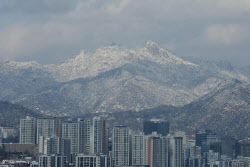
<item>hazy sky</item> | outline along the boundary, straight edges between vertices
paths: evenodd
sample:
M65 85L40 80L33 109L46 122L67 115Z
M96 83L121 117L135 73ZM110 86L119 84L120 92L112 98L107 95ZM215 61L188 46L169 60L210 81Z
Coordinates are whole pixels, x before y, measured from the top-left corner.
M82 50L94 52L96 48L103 46L109 45L113 42L129 48L142 47L148 39L157 43L162 47L171 51L178 56L199 56L211 59L226 59L237 65L250 65L250 0L0 0L0 60L8 59L19 61L35 60L41 63L49 63L60 62L76 55Z

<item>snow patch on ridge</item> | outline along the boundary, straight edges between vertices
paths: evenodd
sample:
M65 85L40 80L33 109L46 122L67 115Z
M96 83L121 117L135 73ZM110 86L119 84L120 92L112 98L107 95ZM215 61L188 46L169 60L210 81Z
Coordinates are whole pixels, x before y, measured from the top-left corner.
M131 64L136 63L142 61L147 61L162 64L174 64L178 65L199 66L195 64L187 61L185 61L169 52L159 47L156 43L149 41L148 40L144 48L136 49L127 49L116 46L99 47L94 54L87 54L82 51L82 52L73 59L68 60L67 62L55 67L52 71L55 78L59 81L68 81L79 78L93 77L99 74L113 69L118 68L126 64Z

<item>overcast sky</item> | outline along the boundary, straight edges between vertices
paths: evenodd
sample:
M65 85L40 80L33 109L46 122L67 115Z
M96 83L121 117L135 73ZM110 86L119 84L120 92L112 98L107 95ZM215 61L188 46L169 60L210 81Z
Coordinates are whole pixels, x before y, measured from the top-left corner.
M237 65L250 65L250 0L0 0L0 60L9 59L11 60L22 61L34 60L44 64L55 63L61 62L78 54L82 50L89 52L93 52L99 47L109 45L114 42L128 48L133 48L142 47L148 39L157 43L162 47L171 51L178 56L182 57L187 56L199 56L210 59L228 60Z

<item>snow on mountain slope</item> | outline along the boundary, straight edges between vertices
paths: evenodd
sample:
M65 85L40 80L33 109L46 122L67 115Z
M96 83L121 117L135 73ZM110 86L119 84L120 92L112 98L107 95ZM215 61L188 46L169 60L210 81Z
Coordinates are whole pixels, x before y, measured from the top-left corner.
M177 85L168 87L160 82L157 82L138 75L134 75L126 70L118 69L111 73L88 80L80 79L65 84L57 90L39 95L31 96L25 96L17 102L26 106L30 103L31 108L35 109L35 106L39 106L39 110L46 111L48 106L51 106L52 113L55 115L59 115L63 113L67 115L81 115L82 113L93 112L115 112L113 111L139 110L165 104L179 105L186 104L199 96L192 94L192 89L181 88ZM52 104L63 102L61 105L67 104L67 101L72 103L74 106L58 109L58 106ZM57 95L55 100L46 100L47 105L42 105L35 103L38 101L44 101L48 97L52 97L54 93ZM62 97L66 98L68 100L62 100ZM76 107L79 109L74 110Z
M137 125L142 125L142 121L145 119L150 119L155 118L160 119L164 119L169 120L172 131L179 131L191 132L193 135L197 129L209 129L221 135L229 135L240 139L244 138L249 137L250 133L250 89L246 87L238 80L233 79L229 79L221 82L214 90L198 99L186 105L179 107L167 106L165 105L154 108L148 109L141 111L129 111L125 112L105 113L99 113L95 114L103 117L108 120L112 127L118 124L122 124L133 127L135 131L143 128ZM87 116L91 117L92 116L88 114L83 116Z
M9 74L11 72L17 72L18 70L33 69L42 69L43 67L42 65L34 61L26 62L17 62L9 60L4 60L6 61L0 62L0 67L1 69L0 74L4 75L5 74Z
M34 94L45 91L46 90L51 87L57 83L52 77L51 75L44 66L38 63L33 61L29 62L17 62L6 60L8 61L0 62L0 100L4 100L5 101L10 100L14 100L19 97L25 94Z
M194 66L198 66L194 64L187 61L182 60L182 59L175 56L169 52L161 48L154 42L148 41L144 48L132 50L127 49L116 46L101 47L93 54L86 54L82 51L79 55L65 63L58 66L51 65L47 67L52 71L54 77L59 81L68 81L80 78L93 77L99 74L113 69L118 68L126 64L136 63L138 62L147 60L148 61L160 64L180 64Z
M249 84L249 78L226 63L219 63L197 60L184 60L161 48L155 43L148 41L144 48L128 49L115 46L101 47L93 54L81 52L78 56L64 63L57 65L41 65L35 62L16 62L8 61L0 63L0 92L0 100L11 100L34 110L40 110L49 115L78 115L88 112L113 112L123 110L141 110L154 107L161 105L170 105L179 106L184 105L208 93L216 87L222 80L235 78Z
M199 99L183 107L176 118L175 126L181 129L189 130L193 130L203 128L208 128L216 131L221 134L227 132L231 135L237 137L246 137L249 135L250 121L250 90L242 84L239 80L232 79L221 82L213 91Z

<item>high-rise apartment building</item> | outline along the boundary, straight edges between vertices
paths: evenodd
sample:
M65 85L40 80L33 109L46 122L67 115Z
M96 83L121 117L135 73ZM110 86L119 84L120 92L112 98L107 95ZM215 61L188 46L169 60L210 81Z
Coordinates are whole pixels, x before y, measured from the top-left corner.
M68 121L63 123L62 124L62 138L69 139L70 141L70 156L71 154L70 159L70 163L75 163L75 158L77 154L78 154L80 149L79 146L79 123L77 122Z
M93 119L85 120L78 120L79 126L79 151L80 153L91 154L97 154L101 153L103 154L107 154L108 149L107 151L108 145L107 147L108 141L108 137L106 125L106 121L102 119L99 117L94 117Z
M45 138L49 138L55 136L60 137L61 135L61 121L62 120L51 117L47 117L49 118L38 118L37 121L37 143L39 144L40 141L39 140L40 136L43 136Z
M188 160L188 166L191 167L202 167L202 158L199 156L195 157L190 157Z
M153 132L157 132L157 134L160 134L164 136L167 136L169 132L169 122L157 119L150 119L152 120L144 121L143 124L143 130L145 135L149 135L153 133Z
M104 153L102 154L107 154L107 133L106 124L105 120L103 120L99 117L94 117L91 121L91 130L92 132L90 136L90 153L95 154Z
M55 161L55 157L54 156L46 155L43 155L39 156L39 167L54 167Z
M24 119L21 119L20 122L20 144L35 144L36 142L36 119L28 116Z
M98 157L94 155L78 155L76 158L76 167L98 167L100 166L100 162L99 157Z
M171 136L170 139L169 156L170 160L169 162L171 167L182 167L184 166L183 147L183 139L184 138L180 137Z
M76 158L76 167L113 167L112 165L112 161L111 159L113 158L106 156L108 155L92 155L78 154Z
M67 122L62 123L62 138L69 139L71 144L71 154L75 154L79 153L79 124L76 122L69 121Z
M55 167L68 167L68 163L67 158L66 156L57 156L59 155L55 156Z
M131 138L132 138L132 143L131 141L132 147L131 146L132 151L132 165L146 165L147 163L147 152L148 154L147 145L147 139L145 135L142 132L138 134L133 134Z
M85 121L79 118L78 117L79 131L78 129L79 135L79 153L85 153L86 145L86 134L85 130L86 124L85 126L86 122Z
M204 143L208 141L206 140L213 141L211 140L216 140L217 138L216 133L212 133L212 131L208 130L201 130L196 132L195 141L195 145L198 146L202 146L203 144Z
M39 167L67 167L68 163L67 162L67 158L66 156L50 155L40 155L39 158Z
M70 139L66 139L59 137L54 137L50 138L46 138L43 142L40 142L39 147L39 153L46 155L51 155L55 154L58 155L67 156L67 160L70 161L71 156L70 155L71 150L70 152L71 147L70 143Z
M112 157L114 162L114 166L129 166L130 164L130 131L128 127L124 126L117 126L113 128L112 145Z
M153 135L148 137L147 150L148 155L147 157L148 165L152 167L169 167L169 148L170 140L166 136L156 135L153 136Z

